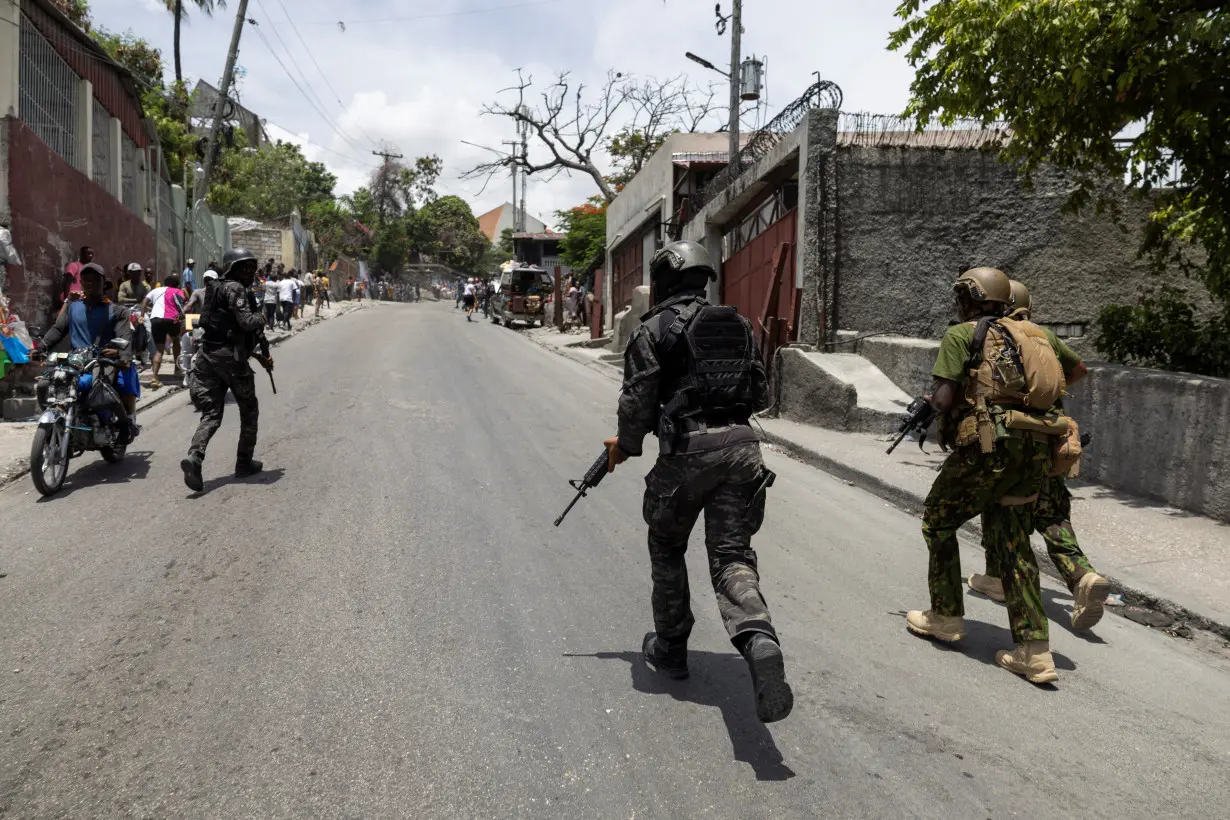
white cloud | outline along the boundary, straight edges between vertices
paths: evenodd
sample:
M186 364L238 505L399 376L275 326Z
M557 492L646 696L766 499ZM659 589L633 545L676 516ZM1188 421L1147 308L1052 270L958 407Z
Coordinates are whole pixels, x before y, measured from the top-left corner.
M363 184L377 160L370 152L385 142L408 158L437 153L446 164L439 190L468 198L478 214L512 197L508 175L493 179L484 191L481 181L459 181L460 172L491 156L461 141L496 147L514 136L512 123L480 116L481 107L513 82L519 66L541 81L567 69L579 80L598 84L609 68L640 75L668 76L685 73L698 82L726 80L684 59L685 50L701 54L719 65L729 61L729 39L715 33L712 0L563 0L556 4L456 17L367 24L357 21L419 16L502 5L488 0L438 0L430 6L409 6L400 0L366 0L344 12L327 0L256 0L248 10L259 26L246 28L238 64L246 71L238 89L245 105L269 121L271 134L299 143L310 158L326 162L338 177L340 193ZM846 110L899 111L906 102L911 72L901 56L884 51L896 0L776 0L744 4L744 52L768 55L768 100L776 110L814 81L813 70L843 86ZM209 18L196 13L184 33L185 73L215 82L221 73L234 18L230 7ZM143 15L132 15L128 0L93 0L96 22L113 29L129 26L161 47L170 66L172 20L156 0L142 0ZM551 223L555 211L580 203L597 191L589 178L575 175L530 181L528 209ZM305 89L310 89L344 138L308 103L270 53L270 46ZM282 8L292 10L299 34L287 24ZM344 33L333 23L339 16L349 22ZM313 56L329 79L326 84L313 64Z

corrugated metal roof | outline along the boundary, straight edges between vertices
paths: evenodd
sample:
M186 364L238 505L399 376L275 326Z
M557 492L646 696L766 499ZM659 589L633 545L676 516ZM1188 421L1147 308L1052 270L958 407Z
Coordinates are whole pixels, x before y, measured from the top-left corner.
M561 240L565 238L566 234L553 232L552 231L535 233L536 232L513 233L513 239L528 239L542 241L550 241Z
M717 152L678 152L672 153L672 161L676 164L709 163L724 165L728 163L728 151L719 151Z

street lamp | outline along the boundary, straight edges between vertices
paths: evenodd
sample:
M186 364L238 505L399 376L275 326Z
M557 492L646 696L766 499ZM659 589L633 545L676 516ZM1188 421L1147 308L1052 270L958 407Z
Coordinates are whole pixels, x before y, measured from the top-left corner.
M690 52L686 52L685 56L689 59L699 64L704 67L714 71L729 79L731 75L728 73L718 68L711 62Z

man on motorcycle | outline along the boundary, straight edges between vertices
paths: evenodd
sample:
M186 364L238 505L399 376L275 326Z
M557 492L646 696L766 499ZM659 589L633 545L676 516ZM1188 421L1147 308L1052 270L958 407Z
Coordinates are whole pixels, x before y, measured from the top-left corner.
M266 320L256 311L255 297L249 293L259 266L256 257L246 249L235 248L226 252L222 264L223 281L208 289L199 323L203 332L199 351L194 358L191 399L201 410L201 421L192 441L188 455L181 463L186 485L195 492L203 491L202 466L209 441L221 425L227 390L234 394L239 411L241 424L235 473L238 478L260 473L264 465L253 457L256 443L259 412L253 373L247 359L254 355L267 370L273 370L273 357L262 358L257 349Z
M69 303L59 316L54 326L46 332L38 346L38 353L41 357L68 335L72 349L77 350L103 345L114 339L121 339L131 342L123 352L109 347L102 350L103 357L121 360L116 372L114 386L121 400L125 418L121 419L126 436L120 443L127 444L140 433L135 421L136 405L140 392L137 369L132 360L132 329L128 309L113 303L104 296L103 282L105 275L101 265L91 262L82 266L79 273L82 297Z

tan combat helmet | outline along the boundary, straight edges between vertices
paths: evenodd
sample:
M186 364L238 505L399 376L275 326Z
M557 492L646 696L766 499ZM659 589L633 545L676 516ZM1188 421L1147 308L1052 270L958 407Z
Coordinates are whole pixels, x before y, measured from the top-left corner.
M965 293L973 303L993 302L1002 304L1006 306L1012 304L1012 291L1010 281L1007 275L998 269L987 267L978 267L965 271L953 285L953 289L957 294Z
M1010 280L1011 296L1011 306L1014 312L1023 310L1028 315L1032 309L1032 302L1031 295L1027 287L1022 283L1015 280Z

